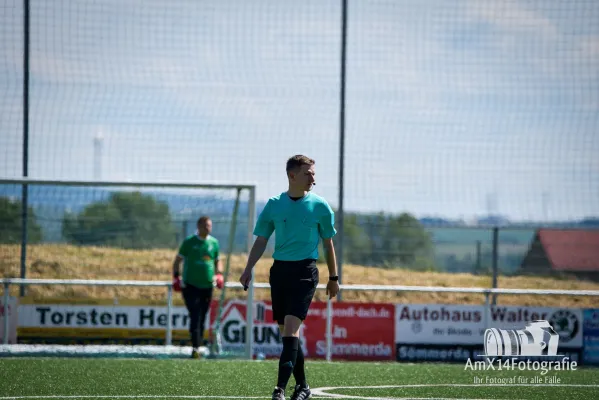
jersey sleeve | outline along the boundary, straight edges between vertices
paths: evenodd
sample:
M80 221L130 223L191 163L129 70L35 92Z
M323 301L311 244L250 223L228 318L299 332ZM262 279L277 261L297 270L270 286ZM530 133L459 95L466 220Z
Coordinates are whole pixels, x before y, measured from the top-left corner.
M333 237L337 232L334 226L335 221L334 218L334 213L329 204L325 202L322 208L323 210L319 218L318 226L319 228L319 233L322 239L329 239Z
M178 255L184 258L187 257L187 250L188 246L187 245L188 241L186 240L184 240L181 244L178 251Z
M274 223L270 215L271 204L271 200L269 200L262 211L259 216L253 233L256 236L266 237L268 240L274 231Z

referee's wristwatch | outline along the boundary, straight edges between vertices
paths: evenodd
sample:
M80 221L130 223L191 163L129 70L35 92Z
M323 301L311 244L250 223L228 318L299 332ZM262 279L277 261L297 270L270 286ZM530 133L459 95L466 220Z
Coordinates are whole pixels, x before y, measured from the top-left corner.
M338 281L339 277L338 279L338 276L329 276L329 280L332 281Z

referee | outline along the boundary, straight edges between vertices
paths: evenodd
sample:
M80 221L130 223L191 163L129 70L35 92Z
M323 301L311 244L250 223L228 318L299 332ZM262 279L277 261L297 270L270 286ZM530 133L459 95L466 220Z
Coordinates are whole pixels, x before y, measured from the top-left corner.
M302 155L295 155L287 161L286 170L290 188L285 192L270 198L259 216L253 233L257 238L249 255L246 267L240 279L241 285L248 286L251 279L253 268L264 252L270 236L276 230L275 241L274 262L270 270L269 282L271 290L273 317L277 322L282 335L283 349L279 360L277 384L272 395L272 400L284 400L286 387L292 373L296 381L291 400L305 400L311 397L310 387L307 383L304 368L304 357L299 340L299 332L302 322L306 317L319 281L319 272L316 265L319 241L322 237L329 273L329 280L327 284L327 295L331 298L335 297L339 290L335 252L332 238L336 233L334 226L334 213L325 199L311 192L315 182L315 160Z

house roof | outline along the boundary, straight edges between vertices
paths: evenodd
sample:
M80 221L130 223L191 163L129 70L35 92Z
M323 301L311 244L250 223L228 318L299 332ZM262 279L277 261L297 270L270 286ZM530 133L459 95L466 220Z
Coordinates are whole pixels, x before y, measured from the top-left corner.
M540 241L554 270L571 271L595 271L599 272L599 230L562 230L540 229L538 233Z

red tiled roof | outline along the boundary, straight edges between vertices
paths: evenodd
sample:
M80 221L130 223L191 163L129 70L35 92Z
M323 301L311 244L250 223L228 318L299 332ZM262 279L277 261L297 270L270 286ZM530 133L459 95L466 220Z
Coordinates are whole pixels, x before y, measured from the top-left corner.
M595 271L599 272L599 230L560 230L540 229L538 232L541 243L554 270L583 271Z

